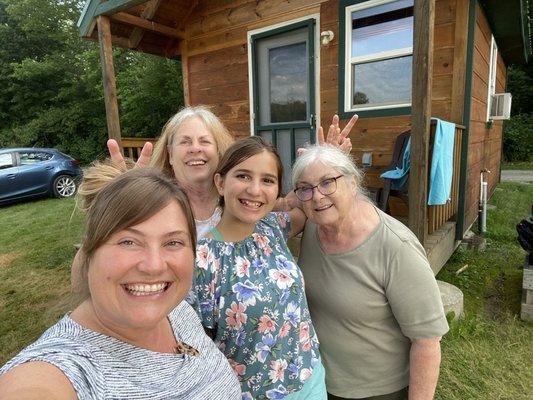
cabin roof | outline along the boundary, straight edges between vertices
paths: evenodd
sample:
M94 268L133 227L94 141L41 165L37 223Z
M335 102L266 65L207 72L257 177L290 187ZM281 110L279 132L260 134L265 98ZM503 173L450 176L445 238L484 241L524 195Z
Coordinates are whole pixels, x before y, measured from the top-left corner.
M528 11L528 4L527 0L509 0L505 1L497 0L479 0L485 12L498 46L498 50L507 63L523 64L528 62L532 51Z
M180 43L185 37L185 25L197 5L200 0L87 0L78 22L81 36L91 40L98 40L98 35L96 27L96 18L101 15L105 15L111 18L111 29L113 44L117 46L171 58L176 57L180 52ZM507 63L523 64L528 62L532 49L530 37L530 31L527 0L478 0L486 14L502 56Z
M198 4L198 0L88 0L85 5L77 24L80 30L80 35L90 40L98 40L98 34L96 26L96 20L98 16L104 15L110 18L111 30L113 45L170 58L176 57L179 53L180 42L184 39L184 27L191 13Z

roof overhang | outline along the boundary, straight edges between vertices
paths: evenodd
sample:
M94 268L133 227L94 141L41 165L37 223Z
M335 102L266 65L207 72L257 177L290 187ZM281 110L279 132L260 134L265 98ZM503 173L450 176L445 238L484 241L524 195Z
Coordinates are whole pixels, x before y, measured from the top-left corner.
M113 45L170 58L176 57L180 52L181 43L185 36L183 25L192 11L196 7L198 0L145 0L87 0L77 24L80 30L80 36L90 40L98 40L97 23L97 17L106 16L110 18L111 38Z
M524 64L528 62L532 51L528 10L528 4L527 0L479 0L479 1L485 12L498 46L498 50L507 64Z

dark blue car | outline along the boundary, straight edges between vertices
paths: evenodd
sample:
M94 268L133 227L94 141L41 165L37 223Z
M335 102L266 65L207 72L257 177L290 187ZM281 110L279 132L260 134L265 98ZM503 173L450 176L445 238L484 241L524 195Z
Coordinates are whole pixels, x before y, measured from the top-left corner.
M51 195L60 198L72 197L76 192L82 176L82 171L76 160L54 149L42 148L14 148L12 149L0 149L0 204L36 197Z

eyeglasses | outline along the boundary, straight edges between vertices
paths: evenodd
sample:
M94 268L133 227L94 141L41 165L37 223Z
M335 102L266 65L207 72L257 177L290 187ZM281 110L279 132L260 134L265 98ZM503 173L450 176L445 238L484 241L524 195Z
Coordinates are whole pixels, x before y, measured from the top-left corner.
M337 187L337 180L345 175L338 175L340 176L325 179L321 181L315 186L307 186L296 188L294 192L297 198L301 201L308 201L312 199L314 192L315 187L321 195L328 195L332 194L336 191Z

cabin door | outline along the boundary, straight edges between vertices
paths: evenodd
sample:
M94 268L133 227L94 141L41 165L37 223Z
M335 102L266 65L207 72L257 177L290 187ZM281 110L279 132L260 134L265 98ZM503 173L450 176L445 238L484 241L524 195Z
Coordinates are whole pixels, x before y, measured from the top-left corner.
M251 36L252 71L253 89L253 124L254 134L262 137L276 147L284 166L283 192L287 193L290 189L292 166L296 156L296 150L306 144L315 142L316 121L315 114L315 87L314 40L315 20L312 19L257 34Z

